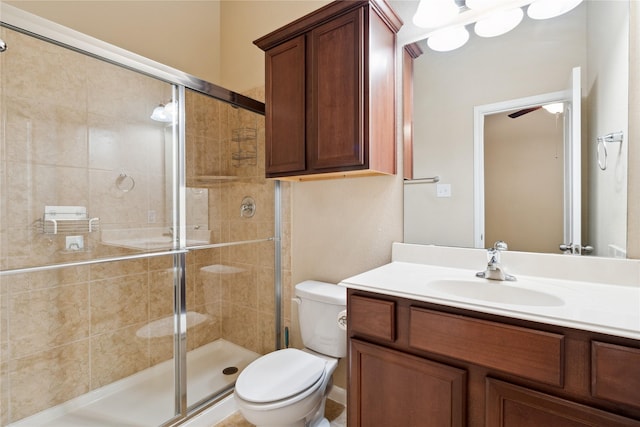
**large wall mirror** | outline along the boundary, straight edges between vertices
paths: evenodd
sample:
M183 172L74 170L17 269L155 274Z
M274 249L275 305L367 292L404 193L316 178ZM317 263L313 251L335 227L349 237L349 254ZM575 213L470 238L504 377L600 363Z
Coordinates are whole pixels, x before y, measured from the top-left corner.
M490 247L494 240L506 240L512 250L551 253L588 253L593 256L626 257L627 219L627 160L629 57L629 1L586 1L570 12L548 20L533 20L527 17L511 32L497 37L483 39L472 34L466 45L454 51L438 52L431 50L426 43L415 38L424 53L414 60L413 157L414 178L440 177L436 183L405 184L405 242L466 247ZM409 26L418 2L398 1L392 2ZM560 111L549 112L543 107L556 101L561 103ZM577 99L572 99L572 79L577 77ZM485 171L479 180L478 169ZM414 36L405 34L404 42Z

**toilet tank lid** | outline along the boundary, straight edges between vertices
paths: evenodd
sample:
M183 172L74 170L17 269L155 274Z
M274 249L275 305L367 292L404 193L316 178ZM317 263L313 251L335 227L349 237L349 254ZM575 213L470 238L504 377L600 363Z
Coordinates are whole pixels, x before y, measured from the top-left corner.
M346 288L335 284L311 280L307 280L296 285L295 290L296 296L316 301L339 305L346 305Z

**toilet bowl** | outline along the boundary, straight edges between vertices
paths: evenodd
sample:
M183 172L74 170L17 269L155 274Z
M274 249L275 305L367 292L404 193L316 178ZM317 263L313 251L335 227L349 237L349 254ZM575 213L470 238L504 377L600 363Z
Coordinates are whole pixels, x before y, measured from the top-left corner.
M236 381L234 396L239 409L246 420L259 427L304 427L328 427L329 423L324 416L325 401L332 385L332 375L336 368L340 357L346 356L346 333L343 326L345 318L346 298L346 290L338 286L321 282L307 281L296 286L296 301L299 305L299 317L303 343L311 348L299 349L289 348L272 352L257 359L243 370Z
M324 358L320 355L314 355L307 351L290 348L273 352L258 359L256 364L250 364L241 374L236 382L235 397L237 405L246 420L258 426L278 426L282 427L305 426L322 426L325 398L330 389L332 375L338 363L337 359Z

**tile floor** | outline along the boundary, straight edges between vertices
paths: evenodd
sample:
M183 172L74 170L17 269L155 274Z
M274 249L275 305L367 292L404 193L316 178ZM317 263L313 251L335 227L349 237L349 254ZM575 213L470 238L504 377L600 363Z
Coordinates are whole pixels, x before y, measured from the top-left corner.
M325 409L325 414L331 425L331 427L346 427L346 410L344 406L328 398ZM251 424L244 419L238 411L221 422L212 427L253 427L253 424Z

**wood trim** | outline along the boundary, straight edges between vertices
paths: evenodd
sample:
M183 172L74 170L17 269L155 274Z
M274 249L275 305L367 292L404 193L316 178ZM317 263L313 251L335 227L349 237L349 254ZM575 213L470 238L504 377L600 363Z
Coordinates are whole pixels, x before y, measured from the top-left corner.
M383 18L378 14L369 12L368 17L365 21L368 28L367 32L370 36L364 40L369 45L365 49L364 71L363 75L364 95L364 113L363 118L364 128L363 143L369 169L391 174L396 174L397 165L396 86L396 34L388 29ZM387 58L387 61L375 61L380 58Z
M309 31L326 21L340 15L365 6L371 5L393 31L398 32L403 23L402 21L385 0L337 0L322 7L252 42L261 49L265 51L289 39L293 38Z
M415 43L408 44L404 46L404 49L407 54L413 59L415 59L422 55L424 52L420 46L418 45L420 44L413 42Z
M403 77L402 81L403 95L403 178L408 180L413 179L414 175L413 170L413 143L414 129L413 125L414 119L414 104L413 91L414 87L413 82L414 70L413 57L406 45L403 51Z

